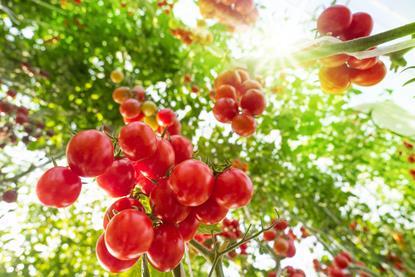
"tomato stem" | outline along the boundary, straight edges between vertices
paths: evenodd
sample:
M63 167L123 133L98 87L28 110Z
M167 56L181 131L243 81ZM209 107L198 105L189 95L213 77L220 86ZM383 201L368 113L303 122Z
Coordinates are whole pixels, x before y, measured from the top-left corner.
M145 253L142 257L142 277L149 277L151 276L150 273L148 265L147 256Z

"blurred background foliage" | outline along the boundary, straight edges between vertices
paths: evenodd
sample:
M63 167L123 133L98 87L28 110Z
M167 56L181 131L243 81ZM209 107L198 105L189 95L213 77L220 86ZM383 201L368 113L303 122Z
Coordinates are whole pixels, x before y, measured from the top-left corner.
M141 84L146 87L151 98L160 106L173 108L179 113L184 135L192 138L200 156L218 161L239 159L249 164L249 174L255 183L255 196L249 207L232 215L243 222L258 224L276 217L275 209L294 226L306 226L315 239L315 244L324 245L326 256L345 249L375 272L379 272L380 266L388 270L389 275L399 274L387 256L393 254L401 258L408 271L414 273L415 217L415 193L407 159L412 150L403 145L404 138L375 126L369 115L356 112L347 106L349 97L334 97L322 93L316 81L316 71L311 67L305 71L292 68L283 68L257 76L265 80L268 105L266 113L260 118L256 135L247 139L236 137L227 126L216 124L211 114L212 102L209 97L212 82L217 73L232 66L232 54L228 45L233 36L217 23L208 27L215 40L210 45L192 44L187 46L171 35L171 28L182 25L178 19L160 9L155 1L142 0L121 2L117 0L93 1L69 1L14 0L2 2L0 17L0 61L1 99L9 88L19 93L14 101L29 108L31 118L51 131L27 142L27 148L36 152L44 165L49 162L45 152L58 158L63 156L66 143L75 131L106 125L115 131L123 124L118 109L110 96L115 86L109 78L110 72L116 68L123 70L126 78L121 85L130 86ZM1 192L17 186L19 195L17 206L8 210L5 203L0 216L17 218L13 228L0 229L0 276L31 275L46 276L105 275L95 258L95 244L100 232L103 210L112 201L98 192L97 186L91 181L78 203L63 211L41 207L33 197L35 180L43 168L35 159L32 166L22 166L14 161L24 143L19 142L17 146L6 146L1 152ZM241 256L235 259L243 275L262 272L252 260L258 251L251 249L252 259ZM192 253L193 274L198 276L204 271L203 260ZM0 124L11 124L13 118L1 115ZM20 140L22 127L15 125L16 137ZM189 85L182 80L187 73L193 78ZM199 87L199 93L191 93L191 85ZM255 68L250 63L251 74L256 75ZM88 195L95 195L95 200L89 201Z

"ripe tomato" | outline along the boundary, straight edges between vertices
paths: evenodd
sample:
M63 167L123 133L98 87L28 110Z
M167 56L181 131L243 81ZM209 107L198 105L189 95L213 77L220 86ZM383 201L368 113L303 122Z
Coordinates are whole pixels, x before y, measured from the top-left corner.
M180 233L177 228L173 224L165 223L155 228L154 233L154 239L152 244L150 248L147 253L149 261L153 267L159 271L166 272L171 270L175 268L180 262L184 254L184 242L182 237Z
M294 239L290 238L288 238L288 248L286 256L288 257L292 257L295 256L296 250L294 242Z
M238 114L238 105L236 101L230 98L221 98L219 99L218 99L213 108L213 112L214 116L219 122L226 123L231 122L234 117Z
M374 66L378 63L378 59L379 58L375 57L364 59L361 60L351 56L348 61L348 64L350 68L361 70L365 70L370 68Z
M208 199L208 200L201 205L195 208L196 213L196 217L200 222L211 225L216 224L223 220L226 216L228 212L228 209L218 204L215 199L211 198Z
M43 205L48 206L59 208L66 207L74 203L79 196L81 191L82 184L80 179L70 168L57 166L48 170L42 175L37 184L36 189L36 193L40 201Z
M283 219L279 219L275 221L274 228L277 231L284 231L288 226L289 225L287 220Z
M174 121L172 125L167 127L167 130L170 135L179 135L181 132L181 124L179 120L175 120L177 121Z
M127 87L119 87L114 90L112 94L113 101L119 104L121 104L132 96L130 89Z
M128 124L132 122L142 121L144 117L144 114L140 112L136 117L131 118L127 118L123 117L123 120L125 124Z
M107 192L110 197L121 197L130 194L135 185L135 170L132 164L129 160L124 158L124 159L115 160L109 168L101 175L97 177L97 182L99 186Z
M221 86L224 85L230 85L237 88L237 87L241 85L241 77L239 73L237 71L233 70L229 70L222 73L215 79L214 84L214 88L217 89Z
M246 92L252 89L261 90L262 90L262 86L258 81L254 80L247 80L243 82L240 89L238 91L238 95L239 97L243 96Z
M14 190L7 190L9 191L5 191L2 195L2 197L1 197L4 202L9 203L13 203L17 201L17 192Z
M273 246L275 253L279 256L281 256L286 257L288 252L289 244L287 239L283 237L280 237L276 239Z
M259 115L263 113L265 109L266 103L265 98L262 92L256 89L253 89L249 90L242 96L240 104L241 108L246 112L252 115Z
M153 240L154 232L151 220L143 212L133 209L127 209L122 211L113 217L107 226L105 234L105 243L111 255L121 260L129 260L137 258L142 254L148 251Z
M133 209L145 212L145 210L141 203L137 200L133 198L129 197L123 197L114 202L113 204L108 207L105 213L103 224L104 230L105 230L108 224L115 215L124 210L129 209Z
M173 148L175 156L175 164L179 164L181 162L185 160L191 159L193 154L193 146L190 140L189 141L186 137L179 135L174 135L170 137L170 143Z
M334 5L329 7L322 12L319 17L317 21L317 29L322 36L327 34L337 36L341 34L351 25L352 21L352 15L350 10L346 6L342 5Z
M102 267L106 270L112 273L120 273L125 271L132 267L137 261L139 259L137 258L130 260L120 260L112 256L109 252L105 244L104 237L103 233L99 238L96 245L96 255L99 262Z
M346 275L342 270L332 265L327 268L327 270L328 274L326 274L330 277L345 277Z
M246 15L250 13L255 7L254 1L252 0L236 0L235 5L235 10L242 15Z
M145 124L141 122L133 122L121 128L119 136L119 145L125 156L132 160L137 161L145 159L150 157L156 152L157 148L157 142L156 137L153 131L150 127Z
M183 221L189 215L190 209L189 207L181 205L178 201L174 193L167 184L167 181L162 179L159 182L157 187L151 192L150 197L150 203L154 215L160 218L165 222L169 222L174 224Z
M237 115L233 118L232 123L232 128L234 132L241 136L246 137L250 136L251 135L255 132L256 128L256 123L254 117L248 114L244 113Z
M175 159L175 155L174 150L169 141L161 138L157 137L157 149L154 154L150 157L142 161L135 163L135 169L141 171L145 175L150 178L154 179L166 176L170 168L174 165Z
M186 218L186 219L178 224L178 229L182 236L184 241L186 242L192 240L195 235L200 224L196 217L196 215L194 211L193 210Z
M240 77L241 83L241 84L247 80L251 79L250 78L249 74L245 69L239 68L235 70Z
M132 94L138 101L143 102L144 102L146 94L146 93L145 89L141 86L135 86L131 91Z
M267 230L269 231L265 231L263 234L263 237L265 241L273 241L276 237L277 234L276 233L274 230Z
M172 125L177 119L176 114L171 109L165 108L166 109L161 109L157 114L157 121L160 126L166 127Z
M319 74L320 84L323 91L330 94L342 94L349 88L351 83L350 80L350 73L348 67L344 65L342 66L333 68L329 68L321 67Z
M343 269L347 268L349 264L349 262L346 257L345 257L342 255L336 255L334 259L334 263L338 268Z
M141 110L146 117L147 117L151 116L155 114L157 110L157 105L152 101L146 101L142 104L141 109Z
M238 208L247 205L250 201L253 195L253 187L252 183L250 179L242 170L234 168L230 168L218 175L217 177L212 196L216 201L220 205L224 207L229 209L234 208Z
M373 29L373 20L371 16L367 13L363 12L357 12L359 13L354 13L352 17L352 21L349 27L345 30L343 34L343 38L346 40L350 40L370 35Z
M87 130L80 132L73 137L72 137L67 146L66 150L66 154L69 166L77 175L85 177L95 177L104 173L107 168L112 165L114 148L111 141L104 133L94 130Z
M189 206L198 206L207 201L211 194L214 184L214 178L212 170L203 162L196 160L186 160L177 165L173 170L168 182L170 187L176 195L178 200L182 205Z
M349 59L351 57L345 54L337 54L339 55L335 55L327 57L320 59L320 63L325 67L338 67L344 65Z
M236 95L236 90L233 86L229 85L222 85L216 90L215 95L215 99L217 100L221 98L230 98L234 100L236 100L237 94Z
M351 81L355 84L362 86L372 86L377 84L383 80L386 75L387 71L386 67L383 62L379 60L374 66L366 70L351 70L350 73Z
M145 195L149 196L152 191L156 186L156 184L154 183L148 178L143 175L139 169L135 168L136 170L136 181L138 186L140 186L141 190Z
M138 116L141 112L141 103L137 100L133 98L131 98L126 100L121 104L119 109L121 114L124 118L133 118Z

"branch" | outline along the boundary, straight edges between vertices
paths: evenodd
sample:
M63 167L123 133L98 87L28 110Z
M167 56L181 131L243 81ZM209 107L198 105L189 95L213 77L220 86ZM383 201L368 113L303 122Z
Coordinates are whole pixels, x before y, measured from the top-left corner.
M146 254L145 253L142 257L142 277L149 277L151 276L150 273L148 266L148 263Z
M200 253L209 261L213 261L213 256L210 250L205 247L193 239L188 243Z
M173 273L174 277L186 277L185 271L183 266L182 263L178 263L180 264L173 270Z

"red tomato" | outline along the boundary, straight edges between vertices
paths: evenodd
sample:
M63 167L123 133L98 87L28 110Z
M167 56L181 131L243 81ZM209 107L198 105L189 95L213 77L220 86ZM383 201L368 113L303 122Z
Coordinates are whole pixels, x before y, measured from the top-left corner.
M107 226L105 234L105 242L110 254L116 258L123 260L129 260L137 258L142 254L148 251L153 240L154 232L151 220L143 212L133 209L127 209L122 211L113 217Z
M262 86L258 81L254 80L247 80L243 82L241 87L238 91L238 96L241 97L248 91L252 89L261 90L262 90Z
M276 220L276 221L274 225L274 229L278 231L284 231L288 226L289 225L287 220L283 219L280 219Z
M148 178L143 175L140 170L136 169L136 181L138 186L140 186L141 190L145 195L149 196L152 191L156 186L156 184Z
M138 101L143 102L145 101L146 92L144 88L141 86L135 86L131 91L131 92L135 97Z
M215 117L219 122L226 123L231 122L234 117L238 114L238 105L236 101L230 98L221 98L219 99L218 99L213 108L213 113Z
M107 192L110 197L121 197L130 194L135 185L135 170L132 164L128 159L124 158L124 159L115 160L111 166L101 175L97 177L97 182L99 186Z
M329 7L322 12L319 17L317 21L317 29L321 35L325 35L327 34L335 36L342 34L352 23L352 15L350 10L346 6L342 5L334 5Z
M137 200L133 198L129 197L123 197L114 202L111 206L108 207L105 213L103 224L104 230L105 230L108 224L115 215L124 210L129 209L135 209L140 211L145 212L145 210L141 203Z
M230 85L221 85L215 92L215 99L217 100L221 98L230 98L234 100L236 100L237 96L236 91L234 87Z
M150 157L142 161L135 164L135 168L140 170L143 174L150 178L154 179L166 176L170 168L174 165L175 159L175 154L172 146L167 140L157 137L157 149L155 153Z
M177 228L173 224L165 223L155 228L154 233L154 239L152 244L150 248L147 253L149 261L153 267L159 271L166 272L171 270L175 268L180 262L184 254L184 242L182 237L180 233Z
M255 132L256 128L256 123L254 117L248 114L244 113L243 113L234 117L232 121L232 128L235 133L241 136L246 137L250 136L251 135Z
M284 237L280 237L276 239L273 246L275 253L279 256L281 256L286 257L289 246L287 239L283 238Z
M242 96L240 104L241 108L246 112L252 115L259 115L263 113L265 109L266 103L265 98L262 92L256 89L253 89L249 90Z
M350 80L350 71L346 65L343 66L331 68L322 67L320 70L319 75L320 84L323 91L330 94L342 94L349 88L351 83Z
M96 255L101 266L106 270L112 273L118 273L123 272L129 269L130 268L137 262L138 258L137 258L130 260L120 260L112 256L107 249L104 239L104 235L101 235L98 240L96 246Z
M191 159L193 154L193 147L191 141L186 138L186 137L179 135L174 135L170 137L170 143L174 150L175 156L175 164L179 164L181 162L185 160Z
M156 152L157 148L157 142L156 137L153 131L149 126L144 123L140 122L133 122L121 128L119 136L119 145L124 154L131 160L137 161L146 159L152 156Z
M164 127L171 126L177 119L176 115L171 109L165 108L166 109L161 109L157 114L156 118L159 125Z
M386 67L383 62L379 60L377 64L370 68L366 70L351 70L350 73L351 81L355 84L362 86L372 86L377 84L383 80L386 75L387 71Z
M80 132L73 137L72 137L67 146L66 150L66 154L69 166L77 175L85 177L95 177L104 173L107 168L112 165L114 148L111 141L104 133L94 130L87 130Z
M242 15L246 15L250 13L255 7L254 1L252 0L236 0L235 5L235 10Z
M329 266L327 269L328 274L326 274L330 277L345 277L346 275L342 270L334 266Z
M241 85L241 78L240 74L237 71L231 70L221 73L215 80L214 83L214 88L217 89L221 86L224 85L230 85L237 88L237 87Z
M17 196L18 196L16 191L14 190L8 190L3 193L1 198L4 202L9 203L13 203L17 201Z
M250 201L252 197L253 193L253 187L252 183L250 179L242 170L234 168L230 168L223 172L217 177L212 196L216 200L218 204L224 207L229 209L234 208L238 208L247 205Z
M180 204L187 206L198 206L207 201L211 194L214 184L214 178L212 170L203 162L196 160L186 160L176 166L173 170L169 180L169 185L176 195Z
M141 112L141 103L137 100L133 98L131 98L126 100L121 104L119 109L121 114L124 118L128 118L130 119L138 116Z
M192 240L195 235L200 224L196 217L196 216L195 212L191 212L184 221L180 222L178 225L178 229L182 236L184 241L188 241Z
M288 246L287 255L285 256L290 257L291 257L295 256L296 250L294 242L294 240L290 238L288 240Z
M241 81L241 84L245 82L246 80L250 79L249 73L245 70L245 69L239 68L235 70L239 76Z
M113 99L116 103L121 104L125 101L131 97L131 93L129 88L127 87L121 87L117 88L113 91L112 96Z
M358 38L363 37L369 36L373 29L373 20L371 16L367 13L363 12L357 12L359 13L354 13L352 17L352 21L349 27L345 30L343 34L343 38L346 40L350 40Z
M344 65L348 61L350 57L348 55L344 54L339 54L337 55L331 56L320 59L320 63L325 67L338 67Z
M36 189L36 193L40 201L43 205L48 206L59 208L66 207L74 203L79 196L81 191L82 184L80 179L70 168L57 166L48 170L42 175L37 184Z
M267 230L269 231L265 231L263 234L263 237L265 241L273 241L276 237L276 232L273 230Z
M334 263L338 268L343 269L347 268L349 264L349 262L346 257L345 257L342 255L336 255L334 259Z
M375 57L364 59L361 60L354 57L350 57L348 61L348 64L350 68L361 70L365 70L370 68L374 66L378 63L378 59L379 58Z
M171 135L179 135L181 132L181 125L180 121L176 119L173 123L173 124L167 127L167 132Z
M197 207L196 208L196 216L199 221L205 224L210 224L208 225L216 224L223 220L226 216L228 211L228 209L224 207L219 205L213 198L209 198L208 200L201 205Z
M123 120L125 124L132 123L130 122L143 121L141 120L145 117L143 113L140 112L136 117L130 118L124 118L123 116Z
M184 220L189 214L190 208L182 205L178 202L174 193L167 184L167 180L160 180L157 187L151 192L150 197L150 206L151 204L153 214L163 220L163 222L178 223Z

